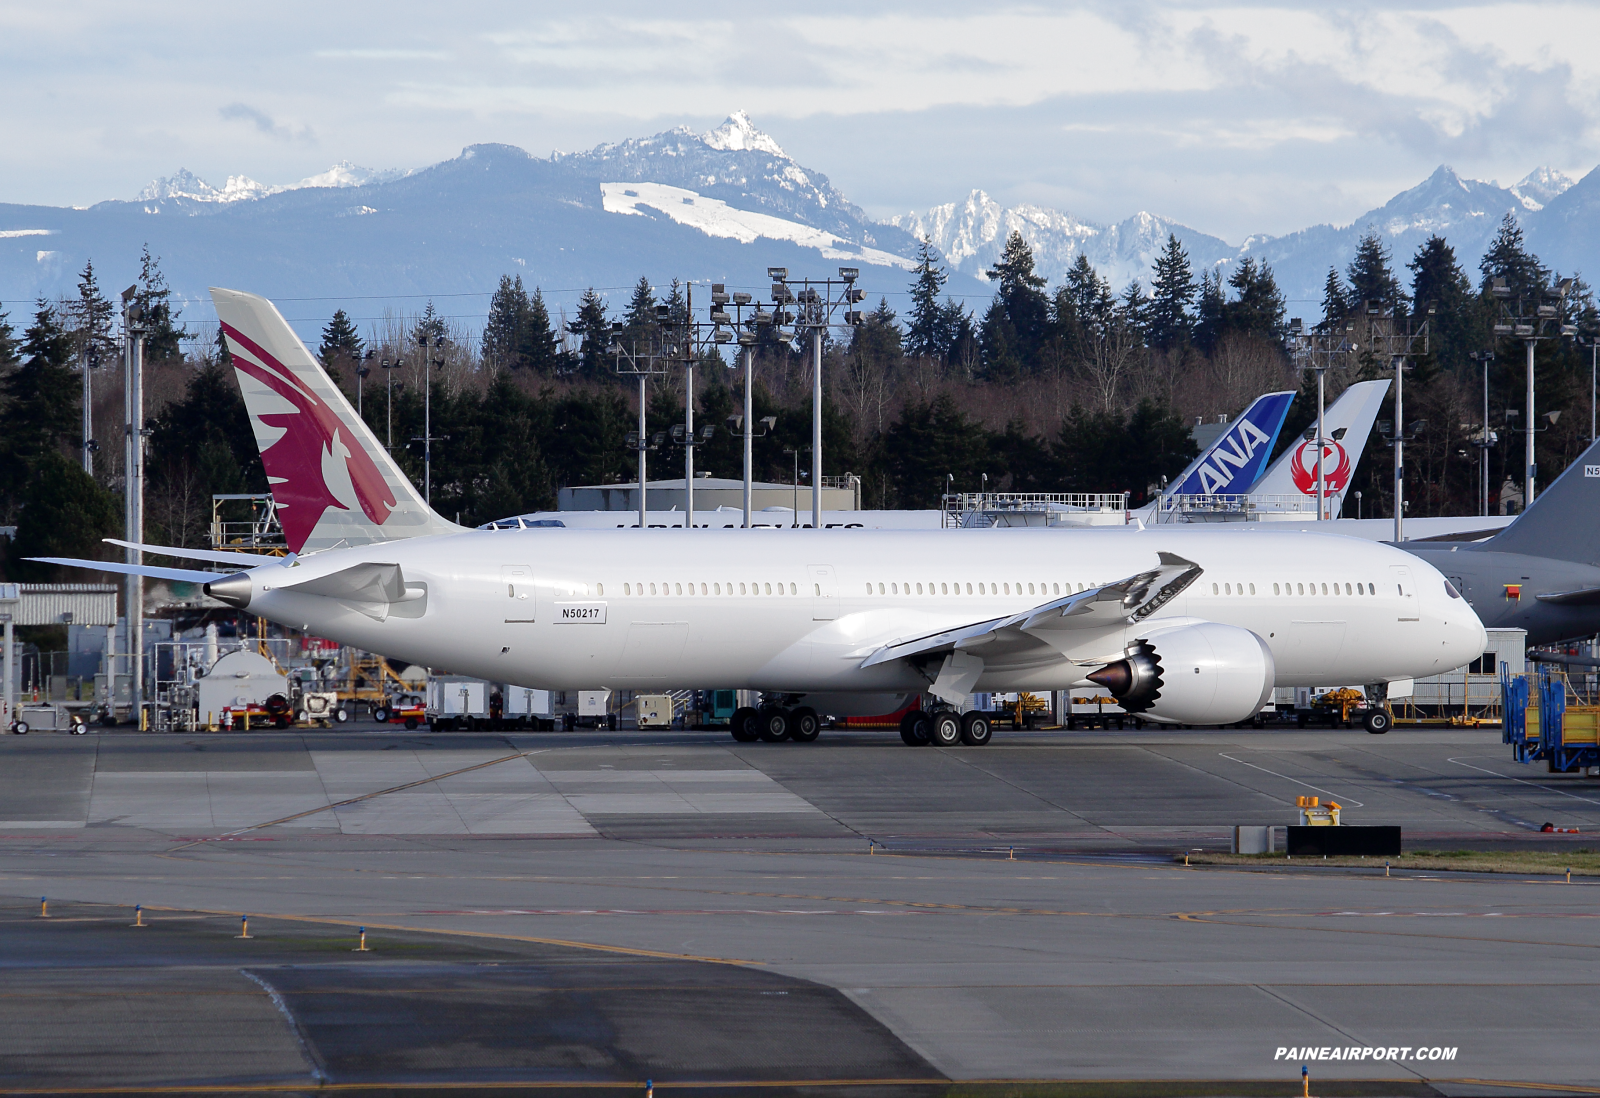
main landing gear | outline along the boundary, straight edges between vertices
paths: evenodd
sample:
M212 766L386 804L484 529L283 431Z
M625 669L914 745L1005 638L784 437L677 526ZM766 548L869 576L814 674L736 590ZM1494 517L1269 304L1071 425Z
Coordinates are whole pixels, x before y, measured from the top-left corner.
M952 748L957 745L982 746L991 742L993 732L992 719L989 713L972 711L962 714L948 708L930 712L911 710L901 719L900 734L903 742L909 746L929 745Z
M730 732L737 742L753 742L757 740L772 743L787 741L799 743L811 743L819 737L821 729L820 716L810 707L787 708L776 706L764 706L760 708L744 707L737 709L730 720Z

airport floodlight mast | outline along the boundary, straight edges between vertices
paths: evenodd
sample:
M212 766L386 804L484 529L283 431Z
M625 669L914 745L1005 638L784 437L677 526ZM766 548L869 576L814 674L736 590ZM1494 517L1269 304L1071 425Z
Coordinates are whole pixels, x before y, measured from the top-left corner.
M370 374L370 361L374 356L373 350L369 348L362 357L358 359L355 372L358 380L358 418L364 419L364 406L363 401L364 381Z
M143 309L136 299L137 285L126 288L121 295L123 307L125 406L125 540L136 546L143 544L145 431L142 368L142 348L145 331ZM143 578L130 574L126 581L125 615L134 719L143 727L143 617L144 601ZM142 549L125 548L125 562L132 566L143 566Z
M398 358L391 362L387 357L381 360L381 369L385 371L387 386L387 409L386 414L387 434L386 449L392 454L393 447L392 426L392 398L394 385L393 378L393 371L402 368L404 364L404 359Z
M612 325L608 332L609 342L604 350L615 358L615 373L619 376L635 376L639 387L638 428L627 435L627 444L637 454L639 494L638 507L639 529L647 529L647 450L661 446L663 436L653 440L648 436L647 419L647 382L652 377L666 376L672 356L660 329L636 334L642 338L625 339L625 327L619 322Z
M1524 510L1534 502L1536 488L1535 435L1540 429L1535 428L1535 385L1534 362L1536 343L1544 339L1577 336L1577 327L1566 321L1567 299L1573 285L1572 278L1564 278L1553 288L1542 288L1534 301L1517 296L1514 305L1512 291L1504 277L1496 277L1491 284L1491 292L1499 304L1499 315L1492 330L1496 336L1523 340L1526 357L1526 414L1522 430L1525 436L1525 467Z
M83 374L82 381L82 466L87 475L94 476L94 455L98 450L98 443L93 437L93 398L92 371L100 365L101 346L91 333L84 340L80 354Z
M856 307L866 296L856 284L860 276L859 268L840 267L838 279L790 279L787 268L771 267L767 272L772 281L773 303L781 309L793 304L796 308L795 328L811 331L813 385L812 460L813 529L822 528L822 342L823 330L833 325L835 313L842 308L844 325L860 326L863 314Z
M744 374L743 413L729 418L730 430L743 430L743 528L750 529L753 524L753 440L770 432L777 417L765 417L762 421L766 429L758 435L753 431L753 376L755 348L764 333L781 344L790 344L795 336L791 314L785 312L777 299L770 310L746 292L729 292L725 284L712 285L712 302L709 315L711 325L710 342L713 346L736 342L740 349Z
M446 363L442 351L451 342L442 335L430 336L425 331L416 337L416 341L421 348L424 368L424 410L425 414L424 435L410 440L414 442L422 442L424 447L424 500L431 505L431 442L436 441L447 441L450 436L431 436L431 368L436 366L442 369ZM431 358L427 349L431 343L437 354Z
M1340 428L1330 437L1325 430L1325 374L1333 365L1333 355L1341 355L1341 369L1344 358L1357 348L1338 334L1320 335L1306 331L1302 318L1294 318L1289 322L1293 356L1302 369L1315 370L1317 380L1317 420L1314 428L1308 428L1304 440L1315 445L1317 458L1316 481L1316 495L1318 503L1318 521L1333 518L1328 514L1325 467L1329 442L1341 441L1346 429Z
M1468 357L1481 363L1483 374L1483 417L1478 436L1469 441L1479 452L1480 476L1479 480L1480 516L1487 518L1489 493L1488 450L1498 443L1498 434L1489 428L1489 366L1496 356L1493 349L1470 353Z
M693 281L685 281L684 316L674 316L670 305L658 305L655 310L656 322L662 333L662 356L664 360L681 359L685 375L685 416L683 424L674 424L669 434L673 445L683 447L684 453L685 493L685 530L694 529L695 449L712 441L717 427L708 424L697 436L694 420L695 388L694 371L697 360L706 343L700 336L701 324L693 319ZM719 291L723 288L715 285L714 290Z
M1394 451L1394 542L1404 541L1403 520L1406 507L1404 480L1404 444L1415 439L1426 427L1426 421L1418 418L1408 429L1404 422L1403 401L1403 374L1409 368L1406 359L1416 353L1415 342L1420 339L1423 344L1422 354L1428 354L1430 320L1424 320L1420 326L1413 328L1413 318L1404 317L1404 331L1399 331L1399 320L1392 308L1376 300L1368 300L1365 307L1369 333L1375 351L1381 343L1395 370L1394 421L1380 421L1378 425L1381 434ZM1429 307L1427 316L1432 317L1436 309Z

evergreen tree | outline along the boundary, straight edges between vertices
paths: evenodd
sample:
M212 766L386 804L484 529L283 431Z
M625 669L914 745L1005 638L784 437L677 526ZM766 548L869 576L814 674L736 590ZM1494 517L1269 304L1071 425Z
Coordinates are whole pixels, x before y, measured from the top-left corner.
M1494 237L1480 261L1483 289L1488 290L1495 278L1505 278L1513 299L1522 299L1536 305L1540 295L1549 284L1549 271L1526 248L1522 228L1509 211L1502 220Z
M1017 230L1009 235L1002 257L985 274L999 285L995 303L1000 309L991 309L985 318L983 340L987 368L992 376L1010 376L1039 366L1039 354L1046 339L1049 320L1049 302L1043 291L1045 279L1035 273L1032 248Z
M215 352L215 360L225 366L232 366L232 360L225 334L220 324L219 324L214 342Z
M660 302L668 308L668 314L673 324L680 327L686 325L689 320L689 306L685 289L679 279L674 278L667 294Z
M607 315L604 301L594 288L590 286L580 299L576 318L567 324L567 332L581 340L578 353L578 368L583 372L592 376L600 376L609 371L611 363L604 350L608 344L610 323Z
M1224 332L1226 299L1220 274L1207 271L1202 274L1198 297L1194 330L1194 340L1197 347L1207 355L1213 353Z
M649 277L641 276L635 286L628 305L624 313L623 322L630 339L645 339L656 325L655 307L657 303Z
M6 573L23 582L82 581L81 570L27 561L27 557L58 556L103 560L109 553L101 539L121 534L119 510L113 497L77 464L52 448L29 462L27 491L14 517L18 535L8 543Z
M146 362L167 362L183 358L182 341L189 334L177 322L178 316L171 308L171 291L159 267L159 257L152 257L146 243L142 249L140 274L137 281L134 302L142 309L142 322L146 330L143 342L143 353Z
M491 297L488 316L481 340L482 359L492 367L504 369L518 369L527 365L519 358L524 329L530 323L530 305L519 276L502 275L496 290Z
M520 336L517 351L517 358L525 368L543 375L552 375L562 370L562 357L557 336L552 325L550 315L540 290L537 286L527 302L527 317Z
M1155 262L1152 294L1147 313L1149 342L1152 347L1168 350L1192 340L1192 322L1189 312L1197 289L1188 255L1176 239L1175 234L1169 234L1169 240L1162 254Z
M1237 297L1223 306L1223 327L1225 331L1258 337L1282 345L1288 335L1285 321L1286 303L1277 285L1270 265L1247 256L1240 263L1227 282Z
M113 337L115 310L114 304L101 293L91 259L86 265L78 280L78 297L68 307L72 345L70 354L75 363L81 363L86 355L93 366L111 361L116 352L116 343Z
M1453 250L1442 237L1434 235L1422 245L1407 266L1412 273L1412 298L1417 315L1426 318L1429 325L1430 352L1438 361L1454 364L1464 363L1468 354L1475 349L1472 328L1474 302L1470 277L1460 266Z
M324 328L319 351L319 358L325 366L332 367L337 360L351 361L361 357L365 345L353 323L343 309L338 309Z
M940 296L949 274L936 262L936 253L926 236L919 242L915 275L910 289L911 305L904 349L910 356L940 359L949 358L951 346L951 314L946 303L941 305Z
M446 340L448 332L445 319L438 314L431 299L426 304L425 309L411 333L413 342L421 344L425 337L428 347L437 347Z
M0 371L6 371L18 361L19 345L15 338L14 329L10 322L8 313L0 308Z
M21 364L12 366L0 379L0 516L10 525L41 485L34 475L48 455L64 456L79 443L80 386L73 372L74 338L63 326L54 308L41 299L37 304L34 323L25 331Z
M1350 285L1349 301L1354 309L1365 309L1370 302L1376 302L1381 310L1391 310L1397 315L1403 314L1407 300L1400 283L1390 267L1390 251L1383 243L1381 235L1374 228L1364 235L1346 272Z
M1337 329L1342 323L1350 308L1350 296L1336 268L1330 265L1324 288L1322 302L1322 320L1316 327L1321 332L1328 333Z
M1139 280L1135 279L1128 284L1121 296L1118 308L1121 320L1142 344L1148 341L1149 301Z

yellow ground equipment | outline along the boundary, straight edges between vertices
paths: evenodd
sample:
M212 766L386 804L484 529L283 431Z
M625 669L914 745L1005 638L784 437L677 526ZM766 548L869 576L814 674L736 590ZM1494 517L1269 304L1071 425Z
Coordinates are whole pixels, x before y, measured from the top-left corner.
M1341 807L1335 802L1330 801L1327 805L1321 805L1317 796L1299 796L1296 801L1300 812L1299 821L1301 826L1339 826Z

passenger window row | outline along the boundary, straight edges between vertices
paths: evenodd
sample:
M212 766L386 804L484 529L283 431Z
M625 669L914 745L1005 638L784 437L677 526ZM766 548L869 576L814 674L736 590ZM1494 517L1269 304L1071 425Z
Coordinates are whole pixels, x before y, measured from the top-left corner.
M658 582L624 582L624 596L657 595L672 596L785 596L794 596L800 593L798 584L794 582L750 582L746 583L698 582L698 588L696 582ZM820 585L813 584L816 595L821 595Z
M889 595L1002 595L1058 596L1074 594L1072 582L1032 583L954 582L922 583L891 581L865 584L866 594ZM1085 591L1085 584L1078 583L1077 592Z

